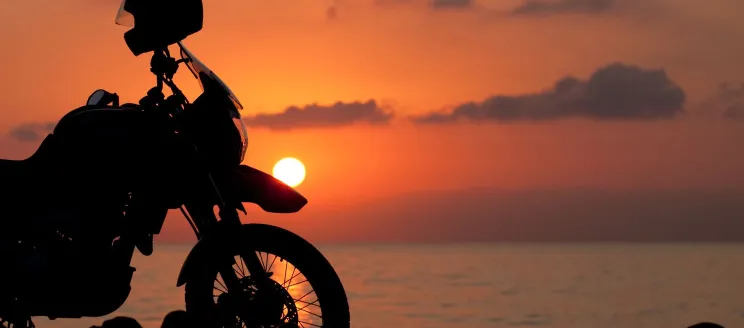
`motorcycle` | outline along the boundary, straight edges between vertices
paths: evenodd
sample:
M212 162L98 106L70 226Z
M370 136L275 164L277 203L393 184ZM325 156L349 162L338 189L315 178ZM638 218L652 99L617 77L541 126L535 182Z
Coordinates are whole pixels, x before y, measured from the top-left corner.
M0 160L0 196L3 218L0 223L0 324L6 327L34 327L31 317L72 318L107 316L117 310L128 298L135 269L130 262L136 250L148 257L153 251L153 235L160 233L168 210L180 209L198 240L184 261L175 286L185 286L185 308L197 327L350 327L349 305L342 283L330 263L314 246L294 233L272 225L241 223L238 211L245 213L244 202L254 203L267 212L292 214L304 208L308 200L294 189L266 173L242 164L247 148L247 134L240 112L244 107L226 84L182 43L186 37L202 30L203 10L202 0L123 0L115 22L132 28L123 35L134 56L152 52L150 70L156 77L156 85L136 104L119 104L118 94L97 89L83 106L64 115L34 153L25 160ZM200 84L202 93L191 103L172 79L183 64ZM181 58L172 57L169 48L177 48Z

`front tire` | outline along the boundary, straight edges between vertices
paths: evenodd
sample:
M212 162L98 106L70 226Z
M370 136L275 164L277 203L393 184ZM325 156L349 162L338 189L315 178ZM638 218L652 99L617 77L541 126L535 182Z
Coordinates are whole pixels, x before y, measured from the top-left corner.
M242 270L239 253L247 254L252 251L266 254L265 268L269 271L274 271L276 263L283 263L285 270L283 274L285 282L280 284L282 276L272 278L276 283L281 295L291 296L290 288L297 283L291 280L286 284L289 263L294 267L290 275L294 278L296 270L304 276L303 280L308 282L316 296L312 304L308 300L294 299L295 295L289 298L289 302L294 303L286 306L283 316L290 316L290 311L294 319L286 319L287 323L272 325L253 324L253 326L282 327L325 327L350 328L350 317L348 301L340 279L327 259L310 243L293 233L275 226L260 224L244 224L242 228L239 249L232 250L232 256L237 257L236 266ZM208 264L215 261L205 261L197 274L186 284L185 291L186 310L200 327L229 327L233 324L224 324L224 307L220 301L222 296L233 293L232 289L228 292L219 288L219 268ZM322 324L309 323L298 317L297 313L304 314L310 306L318 306L322 314L320 315L313 313L312 319L321 318ZM252 326L239 319L235 326ZM269 266L269 254L276 256ZM253 281L250 276L245 276L242 281ZM221 290L223 295L214 295ZM241 300L247 299L243 295Z

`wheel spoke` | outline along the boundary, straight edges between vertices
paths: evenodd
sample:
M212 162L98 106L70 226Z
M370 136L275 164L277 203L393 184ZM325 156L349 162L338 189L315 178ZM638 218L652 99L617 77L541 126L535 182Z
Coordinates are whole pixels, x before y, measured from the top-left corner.
M296 271L296 267L295 267L292 272L292 274L289 281L286 281L285 279L285 283L291 283L293 279L301 274L301 272L298 272L296 276L294 273ZM281 285L284 287L284 284Z
M265 265L263 261L263 258L261 254L263 252L256 252L256 254L261 264L265 271Z
M268 269L266 265L268 265L269 254L270 253L266 252L266 261L263 263L265 263L264 268L264 272L268 272Z
M308 281L306 278L305 280L298 282L295 283L287 286L284 288L287 288L303 283Z
M289 282L291 282L291 281L294 277L294 272L295 274L296 267L294 267L292 272L290 274L290 278ZM283 286L288 282L285 276L284 283L282 283L282 287Z
M218 286L213 286L214 289L222 292L223 293L227 293L227 291L225 290L223 290L217 287ZM215 296L217 295L212 295Z
M242 257L239 256L241 264L241 265L244 269L244 271L246 274L246 276L250 273L247 268L247 265Z
M273 267L274 262L275 262L278 257L279 256L274 255L274 258L269 266L270 267L266 269L266 272L269 272Z
M294 299L294 301L298 301L302 300L302 299L310 294L314 291L314 289L310 291L298 299Z
M304 309L311 305L307 305L301 308L297 309L297 311L303 311L307 313L309 313L318 317L322 319L322 316L314 313L315 312L311 312L307 310Z
M221 282L220 283L221 276L218 276L218 277L215 281L223 287L225 291L223 292L227 292L228 288Z
M320 307L320 305L314 304L318 302L317 298L316 300L312 302L308 302L296 299L293 301L297 302L302 303L307 305L305 307L309 306L313 306Z
M284 276L282 286L285 282L286 284L286 279L287 267L288 263L286 260L285 263Z
M238 256L238 260L240 261L236 261L236 265L240 270L241 275L243 278L246 277L245 270L243 265L243 261L242 257Z
M300 311L305 312L317 317L322 320L322 316L318 314L302 309L298 309L298 313Z
M236 274L237 275L241 276L238 278L245 278L245 275L237 270L236 268L233 268L233 270Z
M297 321L300 323L302 323L317 327L321 327L321 328L323 327L315 324L302 321Z

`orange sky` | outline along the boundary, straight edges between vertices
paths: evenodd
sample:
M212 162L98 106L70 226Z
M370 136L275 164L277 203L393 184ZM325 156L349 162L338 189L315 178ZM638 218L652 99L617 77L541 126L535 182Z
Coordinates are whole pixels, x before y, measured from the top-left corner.
M300 219L321 222L346 205L365 212L368 202L401 197L410 192L465 191L475 188L522 190L589 188L609 190L739 190L744 189L744 119L725 118L721 113L727 105L715 93L720 82L744 80L744 22L739 17L744 5L736 0L697 1L693 0L603 1L616 4L603 10L572 8L529 14L513 14L522 0L463 1L471 5L460 8L435 8L434 1L285 0L279 1L205 0L205 29L186 40L186 44L228 84L245 106L244 116L281 113L286 107L373 100L383 110L395 112L388 124L372 125L363 122L342 126L272 130L257 126L249 127L251 141L246 162L268 172L275 161L285 156L296 156L307 165L308 177L298 189L309 197L308 214L296 215ZM8 132L23 124L52 122L84 102L90 92L100 87L116 92L126 101L137 101L152 84L147 55L133 57L122 40L126 28L112 24L118 0L26 0L0 2L0 72L4 72L0 85L0 130ZM419 124L409 118L500 95L540 94L568 75L586 82L595 71L616 61L648 70L663 69L670 80L685 92L684 112L669 119L594 120L579 117L538 122L485 120L474 123ZM4 132L0 138L0 156L19 159L32 153L39 141L21 142ZM303 231L323 240L334 240L333 236L305 227ZM185 77L179 80L191 95L197 90ZM180 222L175 229L167 238L180 239ZM732 102L744 104L744 90Z

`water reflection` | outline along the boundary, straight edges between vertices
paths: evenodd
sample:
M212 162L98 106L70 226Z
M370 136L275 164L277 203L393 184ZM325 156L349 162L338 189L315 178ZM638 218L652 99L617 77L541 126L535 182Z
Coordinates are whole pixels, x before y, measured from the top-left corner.
M340 277L348 294L354 328L402 327L457 328L530 327L517 325L532 321L536 328L635 327L685 327L702 320L712 320L728 327L743 327L744 295L739 288L744 271L744 246L738 245L597 245L526 245L352 245L320 247ZM156 252L150 257L136 255L133 264L137 269L132 285L132 293L122 308L106 317L50 320L44 317L33 318L38 328L78 328L100 325L102 321L117 316L132 316L146 328L159 328L165 313L184 308L184 288L175 288L175 280L192 245L156 245ZM274 263L275 279L283 279L284 263ZM292 295L298 299L297 292L306 286L292 286ZM664 310L640 315L644 310L660 308ZM316 296L310 295L302 301L313 302Z

